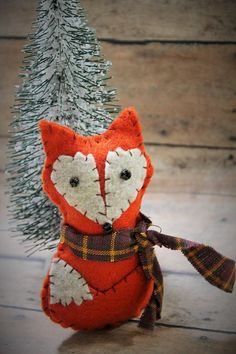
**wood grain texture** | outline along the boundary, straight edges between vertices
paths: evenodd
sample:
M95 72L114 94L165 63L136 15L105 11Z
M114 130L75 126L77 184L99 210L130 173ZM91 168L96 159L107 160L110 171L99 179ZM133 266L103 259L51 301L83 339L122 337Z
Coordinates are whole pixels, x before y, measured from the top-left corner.
M34 352L38 354L58 354L58 347L74 333L72 330L67 330L60 328L49 322L49 321L43 313L32 312L28 311L5 308L1 308L0 327L1 325L1 337L0 352L6 354L15 354L19 353L30 354Z
M165 287L164 288L165 293L162 320L164 323L175 324L179 324L187 326L193 326L203 328L209 328L217 330L231 330L236 328L236 309L235 305L236 297L236 293L230 294L224 293L217 288L212 286L199 276L168 273L164 278Z
M173 147L153 146L145 146L151 157L154 168L154 175L150 187L151 191L171 193L190 193L228 195L236 196L236 157L235 150L223 150L184 148Z
M36 10L37 0L10 0L4 1L6 0L0 0L0 36L26 36L31 32L32 28L32 23L36 16Z
M234 0L228 0L224 1L220 0L170 0L148 0L144 1L140 0L81 0L88 14L89 24L97 29L97 35L101 38L109 38L125 40L143 40L147 39L158 40L222 41L236 41L235 17L236 11L236 4ZM23 36L29 33L31 29L31 23L35 15L36 1L28 0L10 0L6 1L2 0L0 3L0 13L2 14L0 24L0 35L11 36Z
M24 307L35 308L35 307L40 308L40 300L39 293L40 295L43 274L44 268L44 263L40 261L34 261L24 260L16 257L16 259L12 258L0 258L0 275L1 283L5 286L1 289L0 302L6 306L12 305Z
M147 189L151 192L168 193L182 193L199 194L229 196L236 196L236 156L235 151L199 149L146 146L146 148L151 157L154 168L154 174L150 185ZM7 146L3 144L3 141L6 145L7 139L0 139L1 148L0 153L0 179L0 196L2 193L2 203L6 201L3 191L5 187L5 178L4 173L7 161L5 151Z
M236 84L235 75L236 67L235 46L209 46L195 45L197 46L152 44L144 46L113 46L104 43L103 48L105 56L113 62L112 72L114 85L117 89L122 106L135 106L139 113L144 130L145 141L152 143L165 143L195 145L225 146L236 147Z
M151 185L144 197L141 210L145 214L150 217L154 225L159 225L165 233L186 238L197 242L209 244L224 254L229 257L234 258L236 253L235 238L235 228L236 198L232 196L201 194L190 193L169 191L161 192L161 186L157 194ZM10 239L14 235L9 232L8 212L6 207L7 203L7 198L5 194L6 186L4 182L3 174L0 174L0 207L1 211L0 218L0 253L8 255L17 255L24 256L27 245L20 246L17 242L21 239ZM157 254L162 268L166 270L196 273L193 268L181 253L162 248L157 248ZM41 252L34 255L41 257L50 257L50 252ZM173 178L172 184L175 182Z
M197 46L152 44L145 46L127 46L113 45L103 43L103 50L105 57L111 59L113 63L112 73L113 77L111 84L118 89L118 96L123 107L133 105L138 111L144 130L145 141L151 143L162 143L227 147L236 147L236 82L234 78L236 69L235 46L231 45L225 46ZM3 135L7 133L11 113L9 107L14 103L14 85L17 81L17 76L22 59L21 49L25 41L0 41L0 63L1 71L0 102L1 108L0 130Z
M18 41L0 40L0 78L1 76L0 85L0 105L1 109L0 114L0 136L6 136L8 132L9 127L8 126L11 119L11 108L14 103L15 85L19 83L20 81L17 76L20 72L20 67L22 64L23 56L22 49L25 42L23 41Z
M149 191L145 196L142 205L142 212L151 218L155 229L159 230L161 226L162 232L167 234L181 237L201 243L210 245L226 256L235 259L236 250L235 237L235 228L236 198L234 197L201 195L180 193L152 193ZM169 271L186 272L196 274L195 270L183 255L179 252L157 247L156 252L162 269Z
M236 300L236 293L229 295L210 285L202 278L194 273L190 274L172 272L164 272L164 286L165 292L164 303L161 322L174 325L193 326L203 328L210 328L216 330L232 331L236 326L236 310L234 305ZM31 259L9 258L0 258L0 275L1 283L5 285L1 292L0 301L0 305L9 306L14 306L22 308L34 309L41 310L39 295L41 288L43 278L47 270L44 266L43 262ZM183 293L189 294L187 298L182 296ZM196 307L191 305L196 302ZM210 301L205 301L207 297ZM217 308L214 307L218 304Z
M75 332L71 330L61 328L57 325L52 323L41 313L19 310L21 309L1 309L1 314L0 321L2 338L0 346L1 353L14 354L19 353L32 354L32 347L39 354L80 354L111 354L115 353L120 354L127 354L140 353L153 354L157 353L166 354L173 353L173 347L175 354L189 353L194 354L204 353L209 354L235 354L236 335L201 331L177 328L158 327L152 332L143 330L138 328L136 323L129 323L112 330L108 329L91 332Z
M236 12L236 2L232 0L221 1L223 0L170 0L144 0L114 0L101 0L103 1L84 0L83 3L88 13L88 17L92 26L96 28L98 36L104 38L130 39L137 40L147 39L176 40L202 40L213 41L236 40L235 16Z
M180 236L211 245L228 257L235 258L236 168L236 99L235 71L236 67L236 47L228 43L236 41L236 2L232 0L95 0L81 0L88 13L89 23L95 27L100 38L118 41L173 41L173 44L123 45L113 45L102 41L104 56L113 62L112 83L118 90L120 102L123 107L133 105L137 108L143 127L147 150L152 157L155 174L143 201L142 211L152 219L154 225L160 225L164 233ZM213 287L200 277L180 252L157 248L157 257L164 272L165 292L162 322L187 328L157 327L152 334L139 330L133 322L111 331L107 330L90 333L75 333L55 325L40 311L39 294L42 279L48 269L51 253L47 251L34 255L31 259L26 259L24 249L9 231L5 177L4 173L6 158L5 154L11 105L14 101L14 85L18 83L17 75L23 56L21 51L25 40L0 40L0 46L0 209L0 280L2 284L0 298L0 328L1 335L0 352L9 354L37 352L51 354L62 353L133 354L176 353L235 354L236 334L214 333L211 329L235 332L235 294L228 295ZM26 36L31 30L31 23L35 15L36 0L0 0L0 36ZM183 45L187 41L215 43L211 45ZM190 329L191 326L203 328L199 330ZM224 45L215 45L220 41Z

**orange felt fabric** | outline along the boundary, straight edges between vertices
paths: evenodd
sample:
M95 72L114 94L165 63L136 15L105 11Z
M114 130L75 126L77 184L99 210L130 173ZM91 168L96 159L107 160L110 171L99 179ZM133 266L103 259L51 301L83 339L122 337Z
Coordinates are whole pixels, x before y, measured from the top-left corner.
M126 260L114 263L106 262L98 262L79 259L64 245L59 245L58 250L55 256L60 258L67 262L75 269L87 280L93 297L93 301L85 301L78 307L74 302L67 306L56 304L50 305L49 301L50 295L50 279L48 275L45 279L43 288L41 294L43 311L54 321L64 327L71 327L76 330L89 330L102 328L108 325L117 325L128 320L130 318L139 316L142 310L146 305L153 291L153 281L148 281L145 276L136 256L131 257Z
M89 219L67 203L63 196L58 193L53 184L50 177L54 161L61 155L66 155L73 156L79 151L86 155L92 153L95 158L100 178L101 192L104 199L105 197L104 191L105 179L104 175L105 169L105 161L108 152L120 147L126 150L134 148L139 148L144 154L147 160L147 175L145 179L143 187L129 207L119 218L114 221L113 226L115 229L126 228L135 226L143 195L153 173L153 168L149 157L144 148L141 127L134 108L127 108L113 122L106 132L99 135L91 136L87 137L77 134L69 128L50 122L43 120L40 122L40 126L43 144L46 155L42 176L43 184L43 188L53 203L57 205L63 216L65 222L82 232L90 234L98 234L103 232L102 226Z
M48 274L45 278L41 295L43 309L50 318L64 327L71 327L77 330L100 328L110 324L116 325L138 315L148 302L153 290L153 281L147 280L139 263L138 255L119 262L100 262L84 260L75 256L65 245L59 244L55 257L61 258L79 272L87 282L94 297L93 301L85 301L78 307L74 302L67 306L59 304L50 305L50 279ZM86 155L92 153L95 158L99 174L102 196L105 197L104 184L105 161L108 151L114 150L119 147L125 150L139 148L147 159L147 174L142 188L135 199L128 208L113 224L113 229L134 228L138 216L143 195L153 173L153 168L149 157L144 148L141 127L134 108L128 108L123 111L103 134L87 137L81 136L69 128L44 120L40 122L43 146L46 154L42 177L44 190L55 205L57 205L66 223L83 233L91 235L103 233L102 226L89 219L67 203L63 197L57 192L50 178L54 161L61 155L68 155L73 156L79 151Z

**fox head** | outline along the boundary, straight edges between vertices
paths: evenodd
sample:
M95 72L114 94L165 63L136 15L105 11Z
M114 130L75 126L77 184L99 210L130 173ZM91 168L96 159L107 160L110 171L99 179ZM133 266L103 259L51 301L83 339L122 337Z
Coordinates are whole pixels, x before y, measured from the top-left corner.
M69 128L44 120L40 122L41 135L46 157L42 174L43 188L51 200L59 209L64 218L64 222L72 226L81 232L91 234L103 233L104 224L111 224L114 229L131 228L135 226L143 195L153 173L153 168L149 157L145 151L141 129L136 113L133 108L128 108L121 113L103 134L92 136L81 136Z

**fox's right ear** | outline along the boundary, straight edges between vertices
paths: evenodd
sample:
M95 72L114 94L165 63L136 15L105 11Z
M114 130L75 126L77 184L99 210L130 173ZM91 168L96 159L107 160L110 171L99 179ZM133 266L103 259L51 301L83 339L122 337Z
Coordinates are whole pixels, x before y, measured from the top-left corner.
M68 150L68 146L72 146L74 142L80 138L80 135L75 133L73 130L67 127L59 125L59 124L42 119L39 123L39 127L41 131L41 138L44 149L47 156L51 157L56 157L60 155Z

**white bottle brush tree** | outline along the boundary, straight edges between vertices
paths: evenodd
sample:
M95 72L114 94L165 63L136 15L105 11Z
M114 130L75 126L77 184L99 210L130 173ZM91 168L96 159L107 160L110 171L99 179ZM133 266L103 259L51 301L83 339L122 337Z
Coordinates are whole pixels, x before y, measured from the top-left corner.
M108 73L111 63L105 60L100 53L100 47L93 29L88 26L84 11L78 0L40 0L37 9L38 15L34 25L35 33L29 36L30 42L24 49L25 54L21 85L17 88L13 119L10 126L10 136L8 148L9 161L7 170L10 200L10 209L12 229L22 236L22 241L28 241L34 251L53 247L59 235L60 217L56 209L43 193L41 183L41 173L44 157L39 135L38 122L43 118L63 124L84 135L91 135L100 133L108 127L112 120L112 114L119 112L119 106L113 103L116 91L107 87Z

